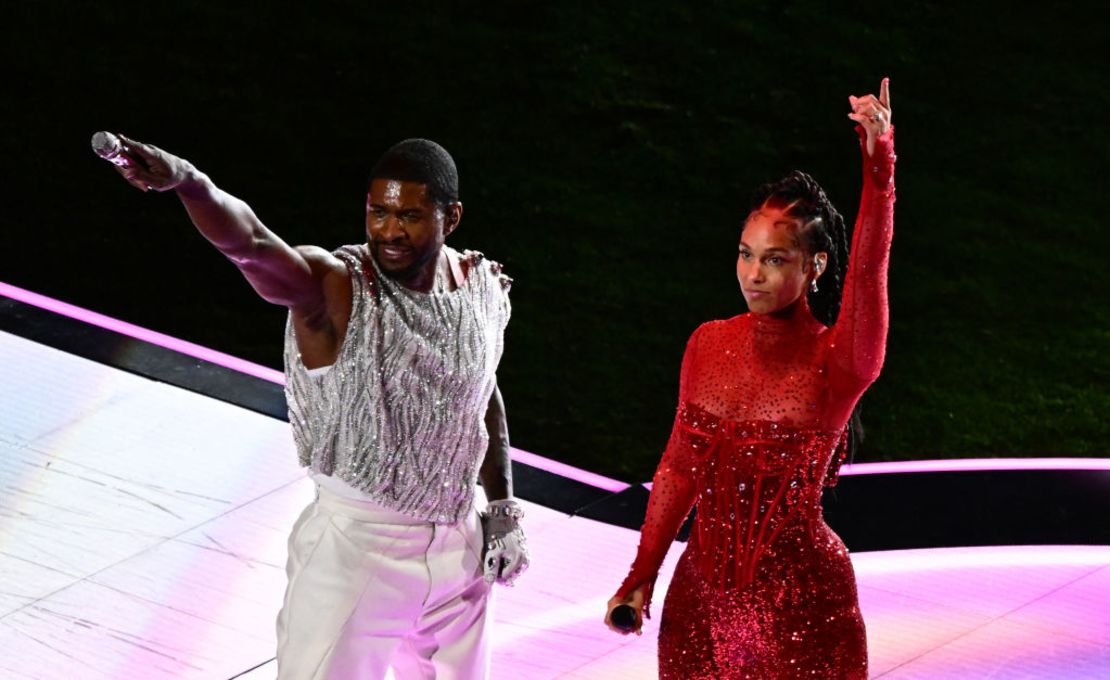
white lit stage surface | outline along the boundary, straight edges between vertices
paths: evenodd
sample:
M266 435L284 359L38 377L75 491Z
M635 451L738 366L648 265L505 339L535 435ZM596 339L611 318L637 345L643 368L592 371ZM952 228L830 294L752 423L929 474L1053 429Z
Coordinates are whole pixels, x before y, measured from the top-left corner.
M8 679L273 678L274 621L284 588L285 540L295 518L312 496L312 485L297 466L287 424L282 420L84 358L7 332L0 333L0 677ZM1034 545L874 551L853 554L869 640L873 678L1110 678L1110 545ZM648 622L643 637L614 635L601 624L605 604L632 560L638 537L635 531L526 502L526 525L534 563L515 588L496 590L493 677L506 680L655 678L655 622ZM521 451L524 462L566 473L609 492L628 485L561 467ZM858 465L845 474L905 472L889 463L887 468ZM1107 461L1056 461L1054 465L1108 469ZM681 547L672 550L660 581L659 601ZM928 522L906 507L906 522ZM0 289L10 299L19 289Z

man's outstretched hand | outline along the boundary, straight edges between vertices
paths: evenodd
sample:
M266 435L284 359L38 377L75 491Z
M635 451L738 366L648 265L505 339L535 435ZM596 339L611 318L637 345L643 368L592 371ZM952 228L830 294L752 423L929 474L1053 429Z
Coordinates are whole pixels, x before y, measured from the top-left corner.
M131 185L145 192L152 190L162 192L175 189L190 179L196 171L193 165L187 161L152 145L139 142L123 135L118 135L120 150L113 158L103 157L112 162L117 172Z

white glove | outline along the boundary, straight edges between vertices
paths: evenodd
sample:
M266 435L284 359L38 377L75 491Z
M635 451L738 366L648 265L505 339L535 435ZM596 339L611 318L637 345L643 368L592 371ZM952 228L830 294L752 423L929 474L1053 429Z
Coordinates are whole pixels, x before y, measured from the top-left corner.
M527 569L530 561L524 533L518 522L524 515L523 509L513 500L496 500L489 503L481 516L484 536L484 554L483 559L485 579L490 585L495 581L504 585L512 586L516 578Z

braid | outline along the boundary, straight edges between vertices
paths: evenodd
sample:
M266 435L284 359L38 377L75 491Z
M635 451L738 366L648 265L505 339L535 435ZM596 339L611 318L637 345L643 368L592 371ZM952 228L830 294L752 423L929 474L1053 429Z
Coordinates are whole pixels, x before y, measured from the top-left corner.
M807 291L807 300L814 317L826 326L832 326L836 321L840 310L843 288L847 273L849 256L849 235L843 216L836 210L819 184L808 174L795 170L781 180L760 186L753 195L752 210L757 210L765 206L782 209L787 216L797 219L802 226L800 234L804 247L810 255L821 252L827 253L828 260L825 274L819 279L818 292ZM848 455L852 458L863 437L860 409L858 402L849 420Z
M825 325L833 325L839 312L842 290L848 264L848 239L844 219L831 203L823 190L811 176L801 171L794 171L779 181L762 185L753 196L752 211L764 206L782 209L787 216L797 219L801 226L800 234L805 249L811 254L822 252L827 253L828 261L825 275L820 279L818 292L808 292L807 298L815 317Z
M810 306L818 320L827 325L835 323L840 309L843 287L847 271L848 257L848 247L847 230L842 216L821 191L819 208L821 213L820 223L823 228L812 228L806 234L812 252L827 252L829 258L825 275L819 281L817 293L810 291L807 296ZM813 248L819 244L824 247L818 249Z

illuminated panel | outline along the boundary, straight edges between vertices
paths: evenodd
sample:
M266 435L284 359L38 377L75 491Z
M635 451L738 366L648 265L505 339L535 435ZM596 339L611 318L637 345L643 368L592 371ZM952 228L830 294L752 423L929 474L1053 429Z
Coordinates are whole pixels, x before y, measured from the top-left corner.
M284 379L282 372L198 345L144 328L33 292L0 282L0 295L71 318L215 364L275 383L284 384Z
M2 658L3 676L43 680L60 677L143 677L151 680L226 677L273 678L273 662L242 676L235 675L273 656L273 619L283 595L286 532L313 492L297 464L283 422L126 374L2 333L0 347L10 346L0 377L8 400L0 426L0 486L11 491L0 498L0 573L13 575L0 595L0 648L20 651ZM1097 678L1110 669L1110 546L1040 545L948 548L852 554L867 631L871 671L878 678ZM494 680L548 677L626 679L654 678L657 620L649 621L643 637L613 635L599 623L604 604L636 551L637 532L525 503L533 565L514 589L499 589L492 646ZM968 462L974 470L1050 464L1101 468L1103 461L928 461L916 464L937 471ZM660 575L657 592L663 594L682 546L675 545ZM856 469L902 472L914 464L857 464ZM520 451L528 465L545 460Z
M615 493L622 491L631 485L584 470L525 451L513 447L511 456L513 460L540 469L598 488Z

